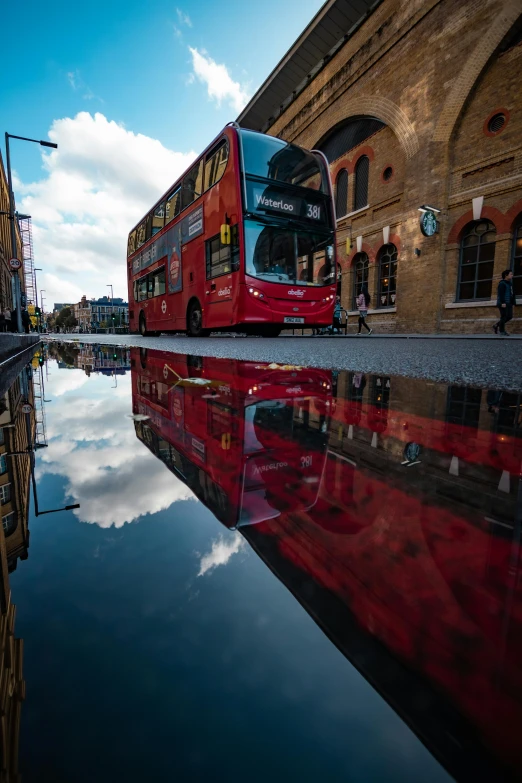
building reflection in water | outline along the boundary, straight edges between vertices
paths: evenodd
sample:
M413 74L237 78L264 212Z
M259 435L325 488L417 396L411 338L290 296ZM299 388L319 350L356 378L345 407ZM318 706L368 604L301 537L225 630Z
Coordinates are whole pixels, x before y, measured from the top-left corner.
M94 343L79 343L73 344L65 342L51 342L48 348L50 357L56 359L60 369L82 369L88 377L93 373L98 373L111 376L124 375L130 370L130 349L124 346L116 346Z
M344 654L378 690L457 779L487 780L514 777L522 767L519 727L522 723L522 609L520 575L520 528L522 521L522 396L411 379L269 365L131 349L133 409L137 437L195 493L226 527L236 528Z
M2 522L0 534L0 722L0 755L2 766L1 780L18 781L18 750L21 712L21 704L25 696L25 682L23 678L23 640L15 638L15 606L11 601L9 574L16 569L18 561L27 559L29 544L28 522L32 457L35 448L45 446L44 387L43 370L36 355L32 363L23 368L10 387L0 399L0 507Z

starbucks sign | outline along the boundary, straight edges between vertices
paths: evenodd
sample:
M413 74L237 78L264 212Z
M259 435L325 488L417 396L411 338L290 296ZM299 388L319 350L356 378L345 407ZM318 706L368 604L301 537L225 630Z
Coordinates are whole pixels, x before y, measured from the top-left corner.
M438 224L435 213L431 210L427 210L422 212L420 218L420 228L423 235L429 237L433 236L438 230Z

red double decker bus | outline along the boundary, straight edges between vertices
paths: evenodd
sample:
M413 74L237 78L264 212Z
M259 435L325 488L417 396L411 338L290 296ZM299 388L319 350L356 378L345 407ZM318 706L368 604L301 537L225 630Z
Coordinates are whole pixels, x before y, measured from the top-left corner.
M129 234L128 245L129 327L143 335L186 330L191 336L201 336L215 330L234 330L267 336L277 336L283 328L328 326L332 322L336 279L335 220L328 164L321 152L308 151L279 139L230 124Z

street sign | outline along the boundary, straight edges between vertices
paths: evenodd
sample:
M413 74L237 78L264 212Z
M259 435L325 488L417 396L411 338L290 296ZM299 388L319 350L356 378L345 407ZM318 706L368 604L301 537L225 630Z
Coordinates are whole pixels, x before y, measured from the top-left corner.
M25 414L31 413L31 412L33 409L31 404L29 403L24 403L21 408L22 412Z
M13 270L17 270L21 268L22 264L20 260L16 258L11 258L9 262L10 268Z
M23 308L27 306L27 296L25 292L21 292L21 304L22 308Z

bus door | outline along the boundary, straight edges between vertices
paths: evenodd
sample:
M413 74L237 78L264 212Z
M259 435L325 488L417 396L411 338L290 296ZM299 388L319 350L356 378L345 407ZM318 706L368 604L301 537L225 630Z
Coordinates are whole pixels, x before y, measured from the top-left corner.
M239 275L236 270L239 256L239 248L237 242L237 226L232 226L231 238L231 244L222 244L220 234L214 237L206 242L206 269L205 306L207 311L205 320L207 327L227 326L233 321L232 302L234 295L238 293Z

